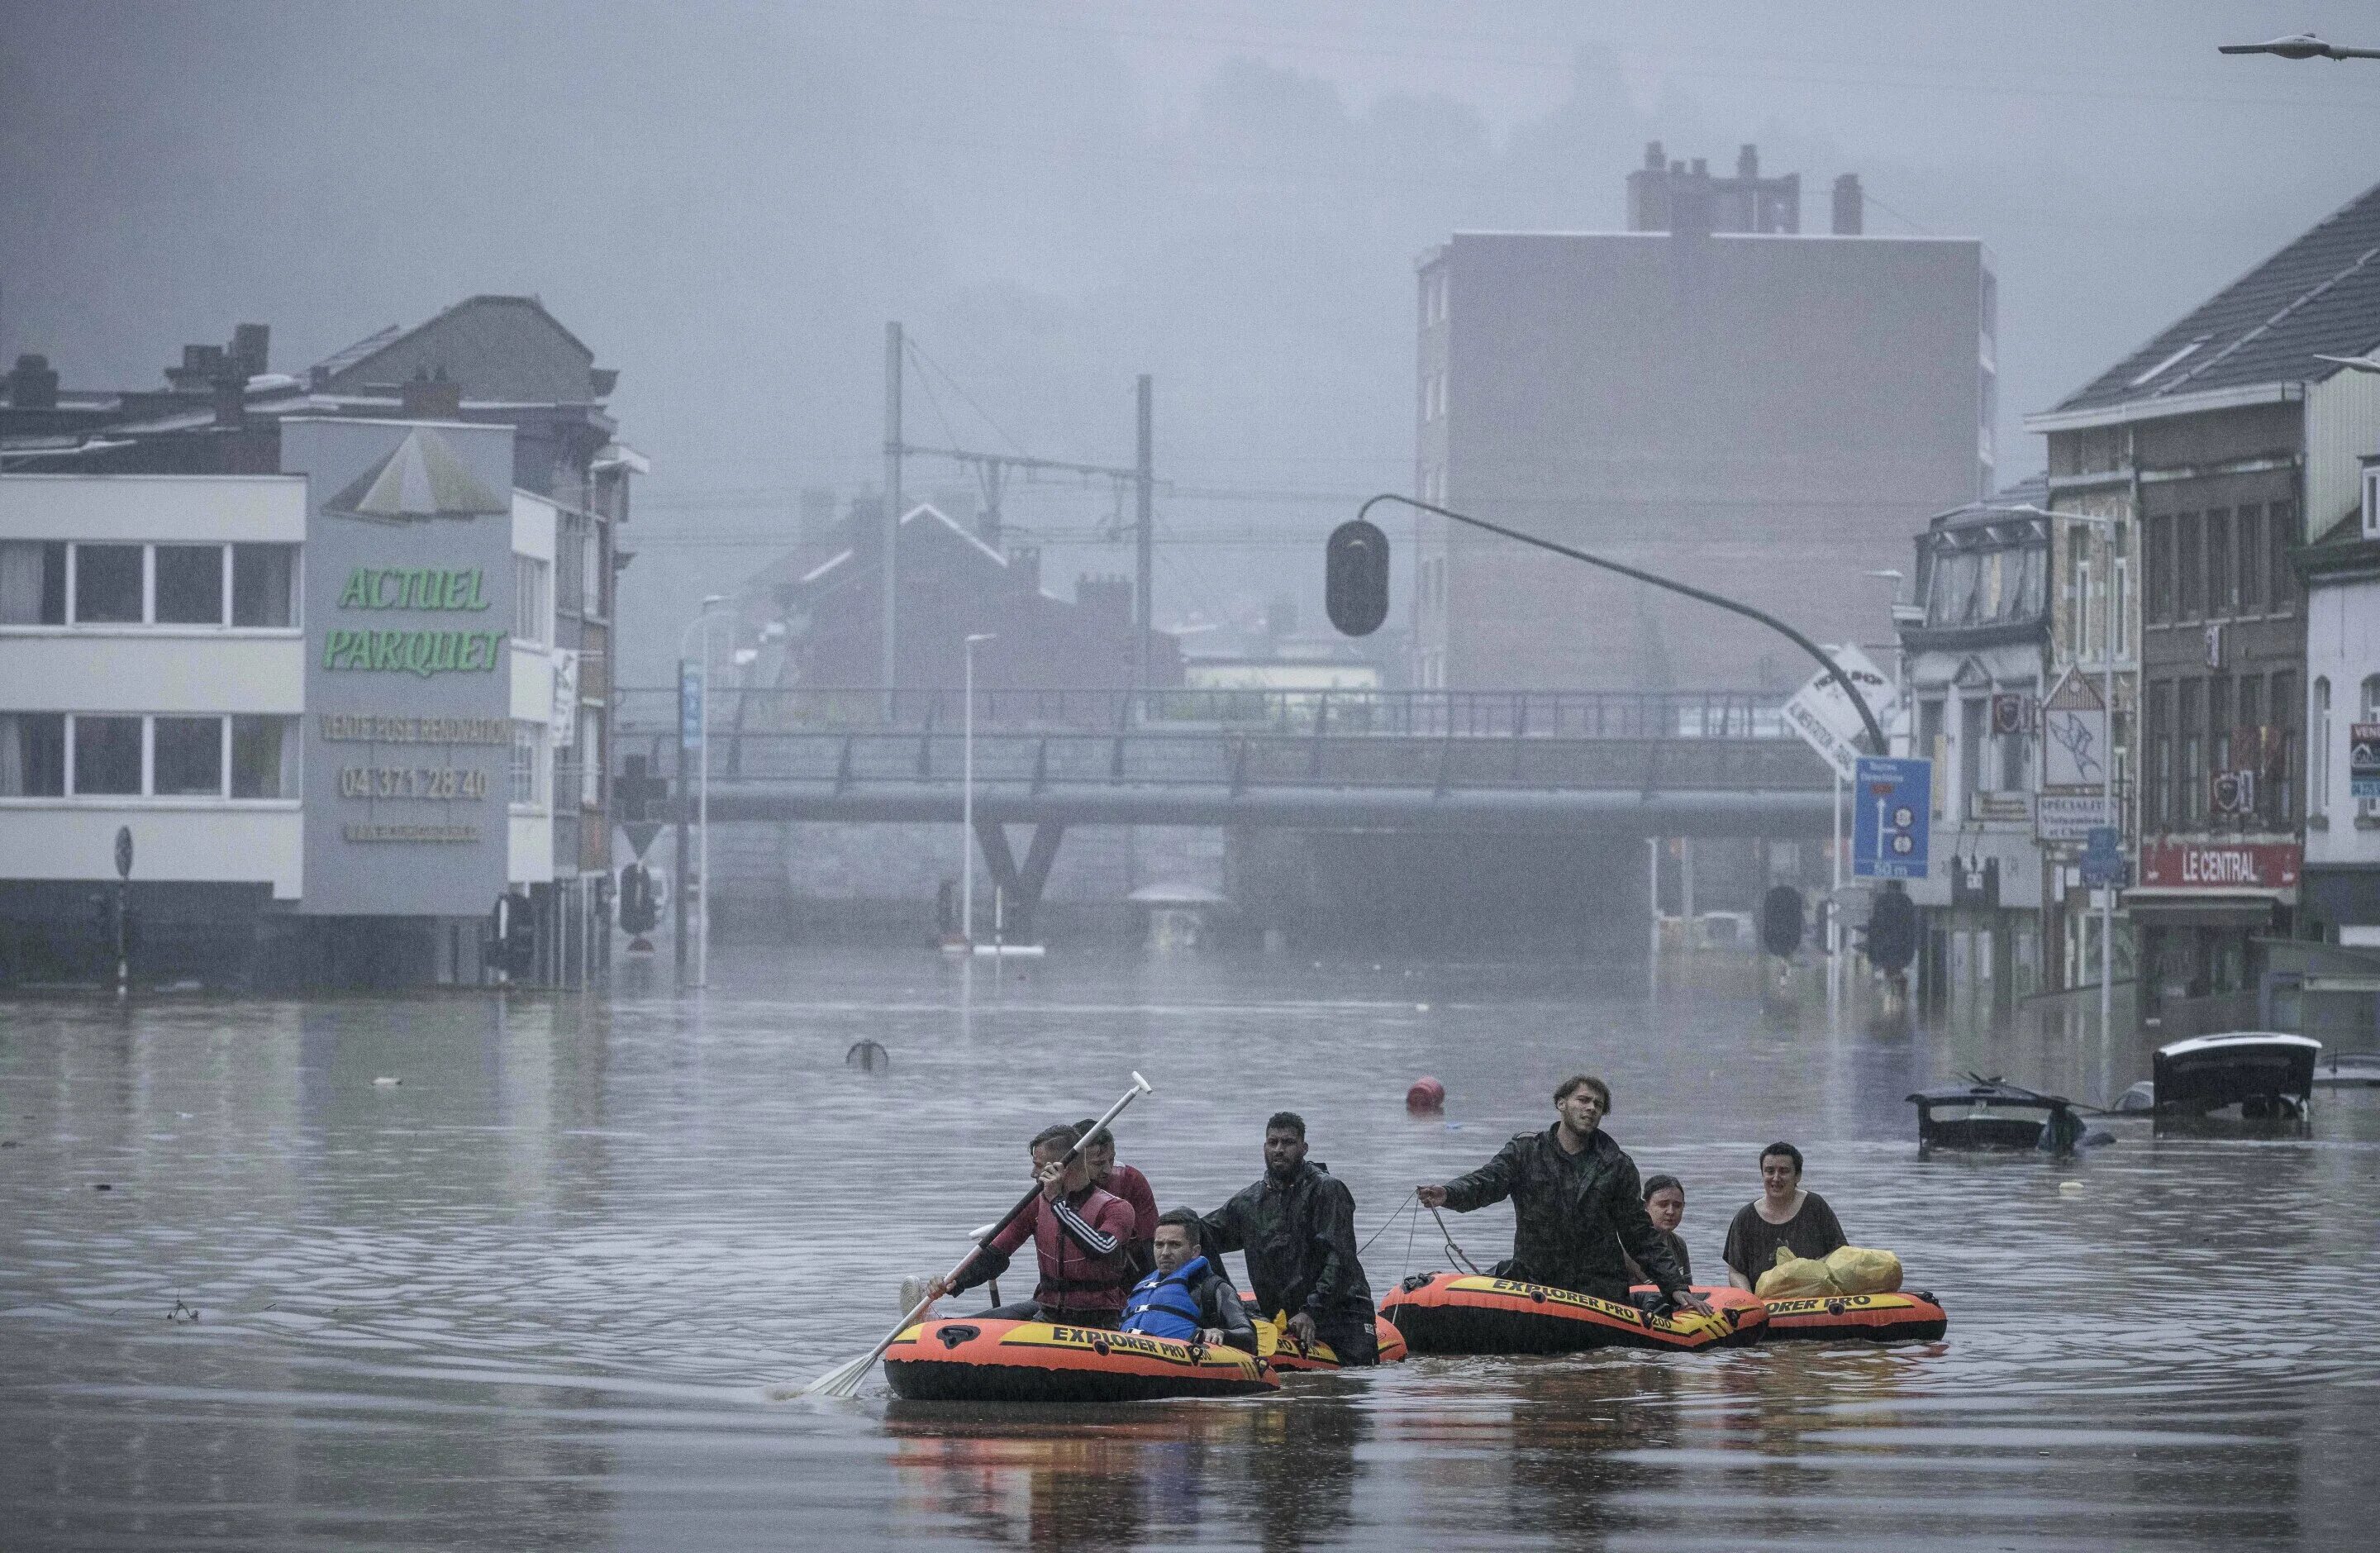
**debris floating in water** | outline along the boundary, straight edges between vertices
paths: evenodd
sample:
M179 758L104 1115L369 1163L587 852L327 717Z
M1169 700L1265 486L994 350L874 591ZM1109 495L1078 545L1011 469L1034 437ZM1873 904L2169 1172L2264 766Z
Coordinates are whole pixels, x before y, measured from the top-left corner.
M200 1313L197 1308L188 1306L182 1301L176 1298L173 1308L167 1313L166 1317L169 1322L179 1322L196 1323L200 1317Z
M2066 1180L2060 1182L2058 1189L2060 1195L2081 1195L2083 1191L2083 1183L2078 1180Z
M401 1077L386 1075L374 1076L372 1082L375 1086L383 1087L392 1087L400 1086L402 1082Z
M1443 1085L1433 1076L1424 1075L1415 1080L1405 1094L1405 1105L1410 1113L1436 1113L1442 1110L1446 1096Z
M844 1056L846 1066L871 1073L885 1071L889 1068L890 1058L888 1050L880 1044L871 1039L864 1039L851 1046Z
M108 1192L113 1190L112 1183L94 1183L92 1189L99 1192Z

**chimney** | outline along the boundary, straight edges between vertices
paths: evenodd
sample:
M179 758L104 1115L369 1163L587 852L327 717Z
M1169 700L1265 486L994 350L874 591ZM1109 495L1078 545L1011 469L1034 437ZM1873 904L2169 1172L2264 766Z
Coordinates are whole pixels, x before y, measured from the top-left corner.
M169 366L164 374L173 391L192 394L211 391L214 381L225 372L225 353L223 346L190 344L183 346L181 362L178 367Z
M6 377L11 406L19 409L55 408L57 402L59 374L50 367L45 355L29 353L18 356L14 368Z
M228 353L232 368L245 378L261 375L268 371L270 330L268 325L258 323L241 323L236 327Z
M1837 235L1861 235L1864 231L1864 197L1857 174L1845 173L1834 181L1832 192L1832 232Z
M1736 175L1739 179L1753 180L1758 177L1758 157L1755 144L1746 143L1740 148Z
M461 385L449 380L442 365L432 377L426 369L418 371L414 379L402 385L402 418L410 420L453 420L459 418Z

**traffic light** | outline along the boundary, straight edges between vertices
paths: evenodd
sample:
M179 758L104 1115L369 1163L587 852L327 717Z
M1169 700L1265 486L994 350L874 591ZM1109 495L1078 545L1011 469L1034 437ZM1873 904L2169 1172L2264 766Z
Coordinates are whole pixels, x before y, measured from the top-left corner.
M1874 967L1893 975L1905 970L1914 958L1917 945L1918 921L1916 908L1905 892L1889 886L1876 897L1866 929L1866 954Z
M1770 954L1782 958L1792 955L1801 945L1804 931L1804 907L1801 892L1790 885L1779 884L1765 893L1761 904L1759 925L1763 948Z
M1385 621L1389 608L1390 553L1387 536L1378 527L1361 517L1344 523L1331 532L1326 546L1326 610L1334 626L1346 636L1368 637Z
M632 862L623 867L620 874L618 921L621 928L634 938L651 932L657 922L658 913L650 873L641 862Z

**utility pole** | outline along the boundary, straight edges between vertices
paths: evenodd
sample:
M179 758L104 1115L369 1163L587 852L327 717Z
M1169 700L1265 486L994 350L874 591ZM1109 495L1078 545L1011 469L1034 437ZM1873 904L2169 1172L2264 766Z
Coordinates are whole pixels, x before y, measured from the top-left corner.
M1153 468L1152 377L1145 373L1137 377L1135 495L1136 501L1136 538L1135 637L1134 646L1134 687L1144 692L1151 688L1152 674L1150 637L1153 630Z
M904 334L902 323L893 321L886 325L885 402L885 487L881 526L880 681L884 689L883 721L891 723L894 715L894 689L897 680L897 545L903 502L904 419L902 400L904 382Z

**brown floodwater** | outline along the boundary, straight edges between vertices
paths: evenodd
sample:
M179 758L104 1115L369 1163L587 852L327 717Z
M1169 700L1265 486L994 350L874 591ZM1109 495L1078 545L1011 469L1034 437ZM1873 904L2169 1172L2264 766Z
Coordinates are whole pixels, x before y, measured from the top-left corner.
M1909 1089L1974 1068L2095 1099L2146 1074L2146 1043L2050 1026L1911 1032L1803 1002L1766 1011L1729 970L1648 998L1641 971L1057 957L1022 974L962 973L922 952L720 952L710 993L681 1000L633 966L613 998L0 1002L0 1548L943 1547L2216 1548L2369 1546L2380 1363L2369 1306L2380 1279L2380 1092L2321 1091L2309 1139L2153 1139L2139 1122L2079 1159L1915 1158ZM1793 1139L1855 1243L1890 1247L1952 1316L1942 1343L1407 1363L1369 1374L1298 1377L1260 1400L1029 1411L903 1405L876 1378L850 1403L776 1398L882 1335L904 1272L939 1270L1021 1190L1026 1135L1105 1109L1136 1068L1157 1086L1119 1129L1163 1203L1211 1207L1258 1174L1262 1119L1284 1107L1307 1117L1314 1154L1354 1188L1363 1234L1387 1225L1415 1182L1444 1179L1550 1119L1549 1086L1573 1069L1600 1072L1618 1092L1609 1129L1641 1163L1686 1181L1685 1238L1706 1277L1770 1138ZM1403 1218L1364 1254L1376 1292L1447 1256ZM1511 1216L1501 1208L1449 1220L1480 1259L1506 1253ZM1425 1071L1447 1085L1444 1117L1408 1118L1402 1094ZM858 1039L887 1048L883 1072L845 1064Z

